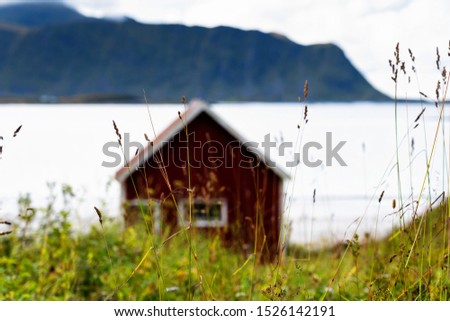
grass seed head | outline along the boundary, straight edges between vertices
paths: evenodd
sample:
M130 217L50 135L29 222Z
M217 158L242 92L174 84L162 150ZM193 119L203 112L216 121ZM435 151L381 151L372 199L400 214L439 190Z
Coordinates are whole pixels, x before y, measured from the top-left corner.
M304 98L306 99L308 95L309 87L308 79L307 81L306 79L304 86Z
M446 67L444 66L441 74L442 76L444 86L445 85L447 80L447 74Z
M440 80L438 80L435 92L436 96L436 100L439 101L440 95L441 84Z
M101 212L98 208L94 206L94 208L98 216L100 224L103 226L103 217Z
M415 55L414 57L413 53L411 49L408 49L409 54L412 62L414 63L415 61Z
M439 49L440 48L436 47L436 65L438 70L440 70L440 58Z
M112 121L113 123L113 127L115 131L117 138L118 136L118 141L121 147L122 145L122 137L116 124L114 120Z
M13 137L16 137L20 130L21 130L22 126L21 124L14 132L13 135Z
M419 94L424 97L427 98L429 97L424 93L420 91Z
M394 55L396 59L396 65L398 66L400 63L400 57L399 42L398 42L395 49Z
M405 62L402 62L401 65L400 69L403 71L404 75L406 75L406 69Z

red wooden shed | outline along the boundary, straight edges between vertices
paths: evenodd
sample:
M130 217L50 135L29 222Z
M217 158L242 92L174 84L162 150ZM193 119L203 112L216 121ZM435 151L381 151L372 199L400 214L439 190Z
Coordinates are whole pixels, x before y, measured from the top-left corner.
M116 178L121 184L125 221L126 225L136 224L142 216L136 206L147 208L154 231L176 230L189 225L189 213L191 213L191 227L209 234L220 235L225 245L240 249L245 253L253 252L256 244L258 253L262 253L262 260L273 259L279 251L279 242L283 196L283 180L288 175L279 168L269 166L265 155L257 149L246 144L246 140L205 103L200 101L192 101L183 113L159 135L116 173Z

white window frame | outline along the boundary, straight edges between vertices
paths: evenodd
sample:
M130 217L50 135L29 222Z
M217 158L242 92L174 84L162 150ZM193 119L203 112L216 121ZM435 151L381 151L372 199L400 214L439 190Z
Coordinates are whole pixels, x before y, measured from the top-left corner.
M207 203L206 200L202 198L194 198L192 201L194 207L196 203L197 204L201 204L210 203L208 204L220 203L220 220L214 220L196 219L193 216L192 226L199 228L213 228L224 227L228 225L228 206L226 198L215 198L209 199ZM180 213L184 220L185 225L189 225L189 212L186 210L188 206L189 202L189 198L183 198L178 201ZM181 227L182 224L179 217L178 222Z
M139 212L140 211L140 207L139 209L140 204L143 204L143 206L148 207L150 203L153 207L151 212L152 213L154 217L153 216L154 233L160 233L161 231L161 204L159 200L151 198L152 199L144 199L140 198L142 199L133 199L129 201L129 205L138 207Z

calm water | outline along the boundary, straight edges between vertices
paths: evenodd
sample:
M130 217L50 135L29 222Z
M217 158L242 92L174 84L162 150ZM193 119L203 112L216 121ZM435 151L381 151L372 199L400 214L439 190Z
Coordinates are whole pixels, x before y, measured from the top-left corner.
M292 178L286 185L285 216L291 227L290 240L295 243L324 240L333 241L345 239L357 228L360 234L385 235L400 221L391 206L393 198L399 203L395 151L394 104L353 103L349 104L313 104L309 106L308 123L299 130L297 126L303 119L303 104L259 103L242 104L218 104L213 106L214 110L247 139L261 143L267 133L276 141L307 143L313 140L325 146L326 131L332 133L334 146L340 141L348 141L339 153L348 166L343 167L335 162L332 166L307 167L302 164L293 168L285 168ZM122 132L129 132L132 140L144 142L143 134L152 132L145 105L5 105L0 107L0 133L3 150L0 161L0 218L14 219L17 214L17 196L30 192L35 207L45 206L49 195L47 182L66 183L74 187L77 197L74 204L78 211L72 218L77 226L87 226L96 220L93 205L105 208L111 217L118 217L120 188L113 178L116 169L102 167L101 162L108 159L102 154L102 146L107 142L117 140L111 123L114 119ZM411 200L417 200L425 174L426 155L430 153L439 115L435 106L428 106L416 129L414 121L422 108L418 105L410 105L408 109L401 105L398 117L400 149L400 171L406 219L411 217ZM426 185L420 205L435 200L447 187L447 153L443 153L443 132L448 140L448 120L438 133L434 159L430 168L430 183ZM182 105L151 105L150 109L157 132L163 130L176 116ZM292 158L293 149L287 150L284 157L278 156L275 147L270 153L281 167ZM324 150L312 150L309 160L324 159ZM12 138L12 134L19 125L24 125L17 137ZM378 198L383 189L385 193L382 202L378 204ZM316 189L315 204L312 196Z

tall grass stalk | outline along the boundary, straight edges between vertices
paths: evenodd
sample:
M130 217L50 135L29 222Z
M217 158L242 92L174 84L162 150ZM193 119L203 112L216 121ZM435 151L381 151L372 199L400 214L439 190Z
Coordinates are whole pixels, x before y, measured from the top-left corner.
M186 221L180 210L179 205L175 196L166 167L164 165L162 151L158 149L156 157L159 169L168 188L170 193L169 197L172 201L182 227L181 231L188 243L188 250L189 254L188 263L188 288L187 299L189 300L193 299L192 269L193 263L192 259L194 259L196 266L200 284L203 285L200 287L204 296L207 297L203 284L206 284L211 296L213 296L212 291L207 281L203 279L195 250L192 241L193 232L192 229L192 208L193 204L192 193L191 180L189 152L189 135L188 131L187 120L182 118L181 114L179 111L178 116L183 125L187 141L187 166L188 186L187 190L189 197L188 196L189 218L188 225L186 225ZM144 90L144 97L151 128L155 140L157 136L155 128L151 114L149 104ZM185 113L187 116L187 107L184 95L182 101Z
M158 288L159 298L162 301L164 294L164 280L163 273L160 262L159 258L149 226L146 219L146 212L131 171L130 167L127 165L127 168L131 183L137 199L140 213L146 229L148 239L150 240L150 245L149 249L145 252L138 266L140 266L142 261L147 258L151 249L153 251L159 284ZM116 133L123 157L126 165L130 164L127 158L128 155L125 154L122 143L122 138L119 129L113 120L113 126ZM134 275L136 268L131 273L127 280L120 287L127 283L130 278ZM108 299L112 297L116 291L115 289L108 297Z
M448 91L448 83L450 80L450 74L449 74L446 85L444 94L442 98L441 105L438 122L433 141L429 158L426 170L421 186L417 202L416 210L415 211L414 216L417 215L418 208L422 197L428 174L429 176L429 168L432 160L436 145L437 139L439 132L441 123L443 120L443 116L445 104L446 99ZM415 234L413 242L409 253L405 263L405 267L407 267L409 262L420 233L422 226L424 219L423 215L420 219L418 228Z
M192 227L192 216L193 198L193 194L191 184L191 173L189 141L188 123L186 119L184 123L184 128L186 137L187 153L186 151L187 159L187 165L188 187L188 204L189 210L188 208L189 218L189 226ZM189 249L189 260L188 283L188 289L189 287L188 296L188 300L192 300L193 296L192 283L192 258L194 253L193 249L192 228L190 228L188 237ZM182 103L184 107L184 114L187 115L187 111L185 98L183 95L182 99Z
M394 54L395 56L395 65L393 74L392 78L395 84L394 95L394 116L395 125L396 159L396 163L398 195L399 202L400 208L400 225L403 229L405 226L404 211L404 207L402 189L402 185L400 171L399 146L400 147L399 143L398 134L398 125L399 121L398 116L398 73L400 65L400 52L399 43L397 43Z
M274 271L272 283L275 284L280 274L280 269L282 265L284 257L284 252L287 246L289 230L289 225L294 194L296 183L296 179L300 164L300 162L294 169L290 166L289 172L289 176L293 178L287 183L285 188L286 192L284 192L282 202L282 211L280 221L280 230L278 243L277 247L280 252L276 264L276 268ZM304 132L308 119L308 107L307 105L308 101L309 85L308 80L305 80L303 91L304 109L298 125L297 126L297 131L296 140L294 146L294 156L297 150L299 156L302 144ZM301 97L299 96L297 101L302 102ZM289 187L290 189L290 195L288 195Z

